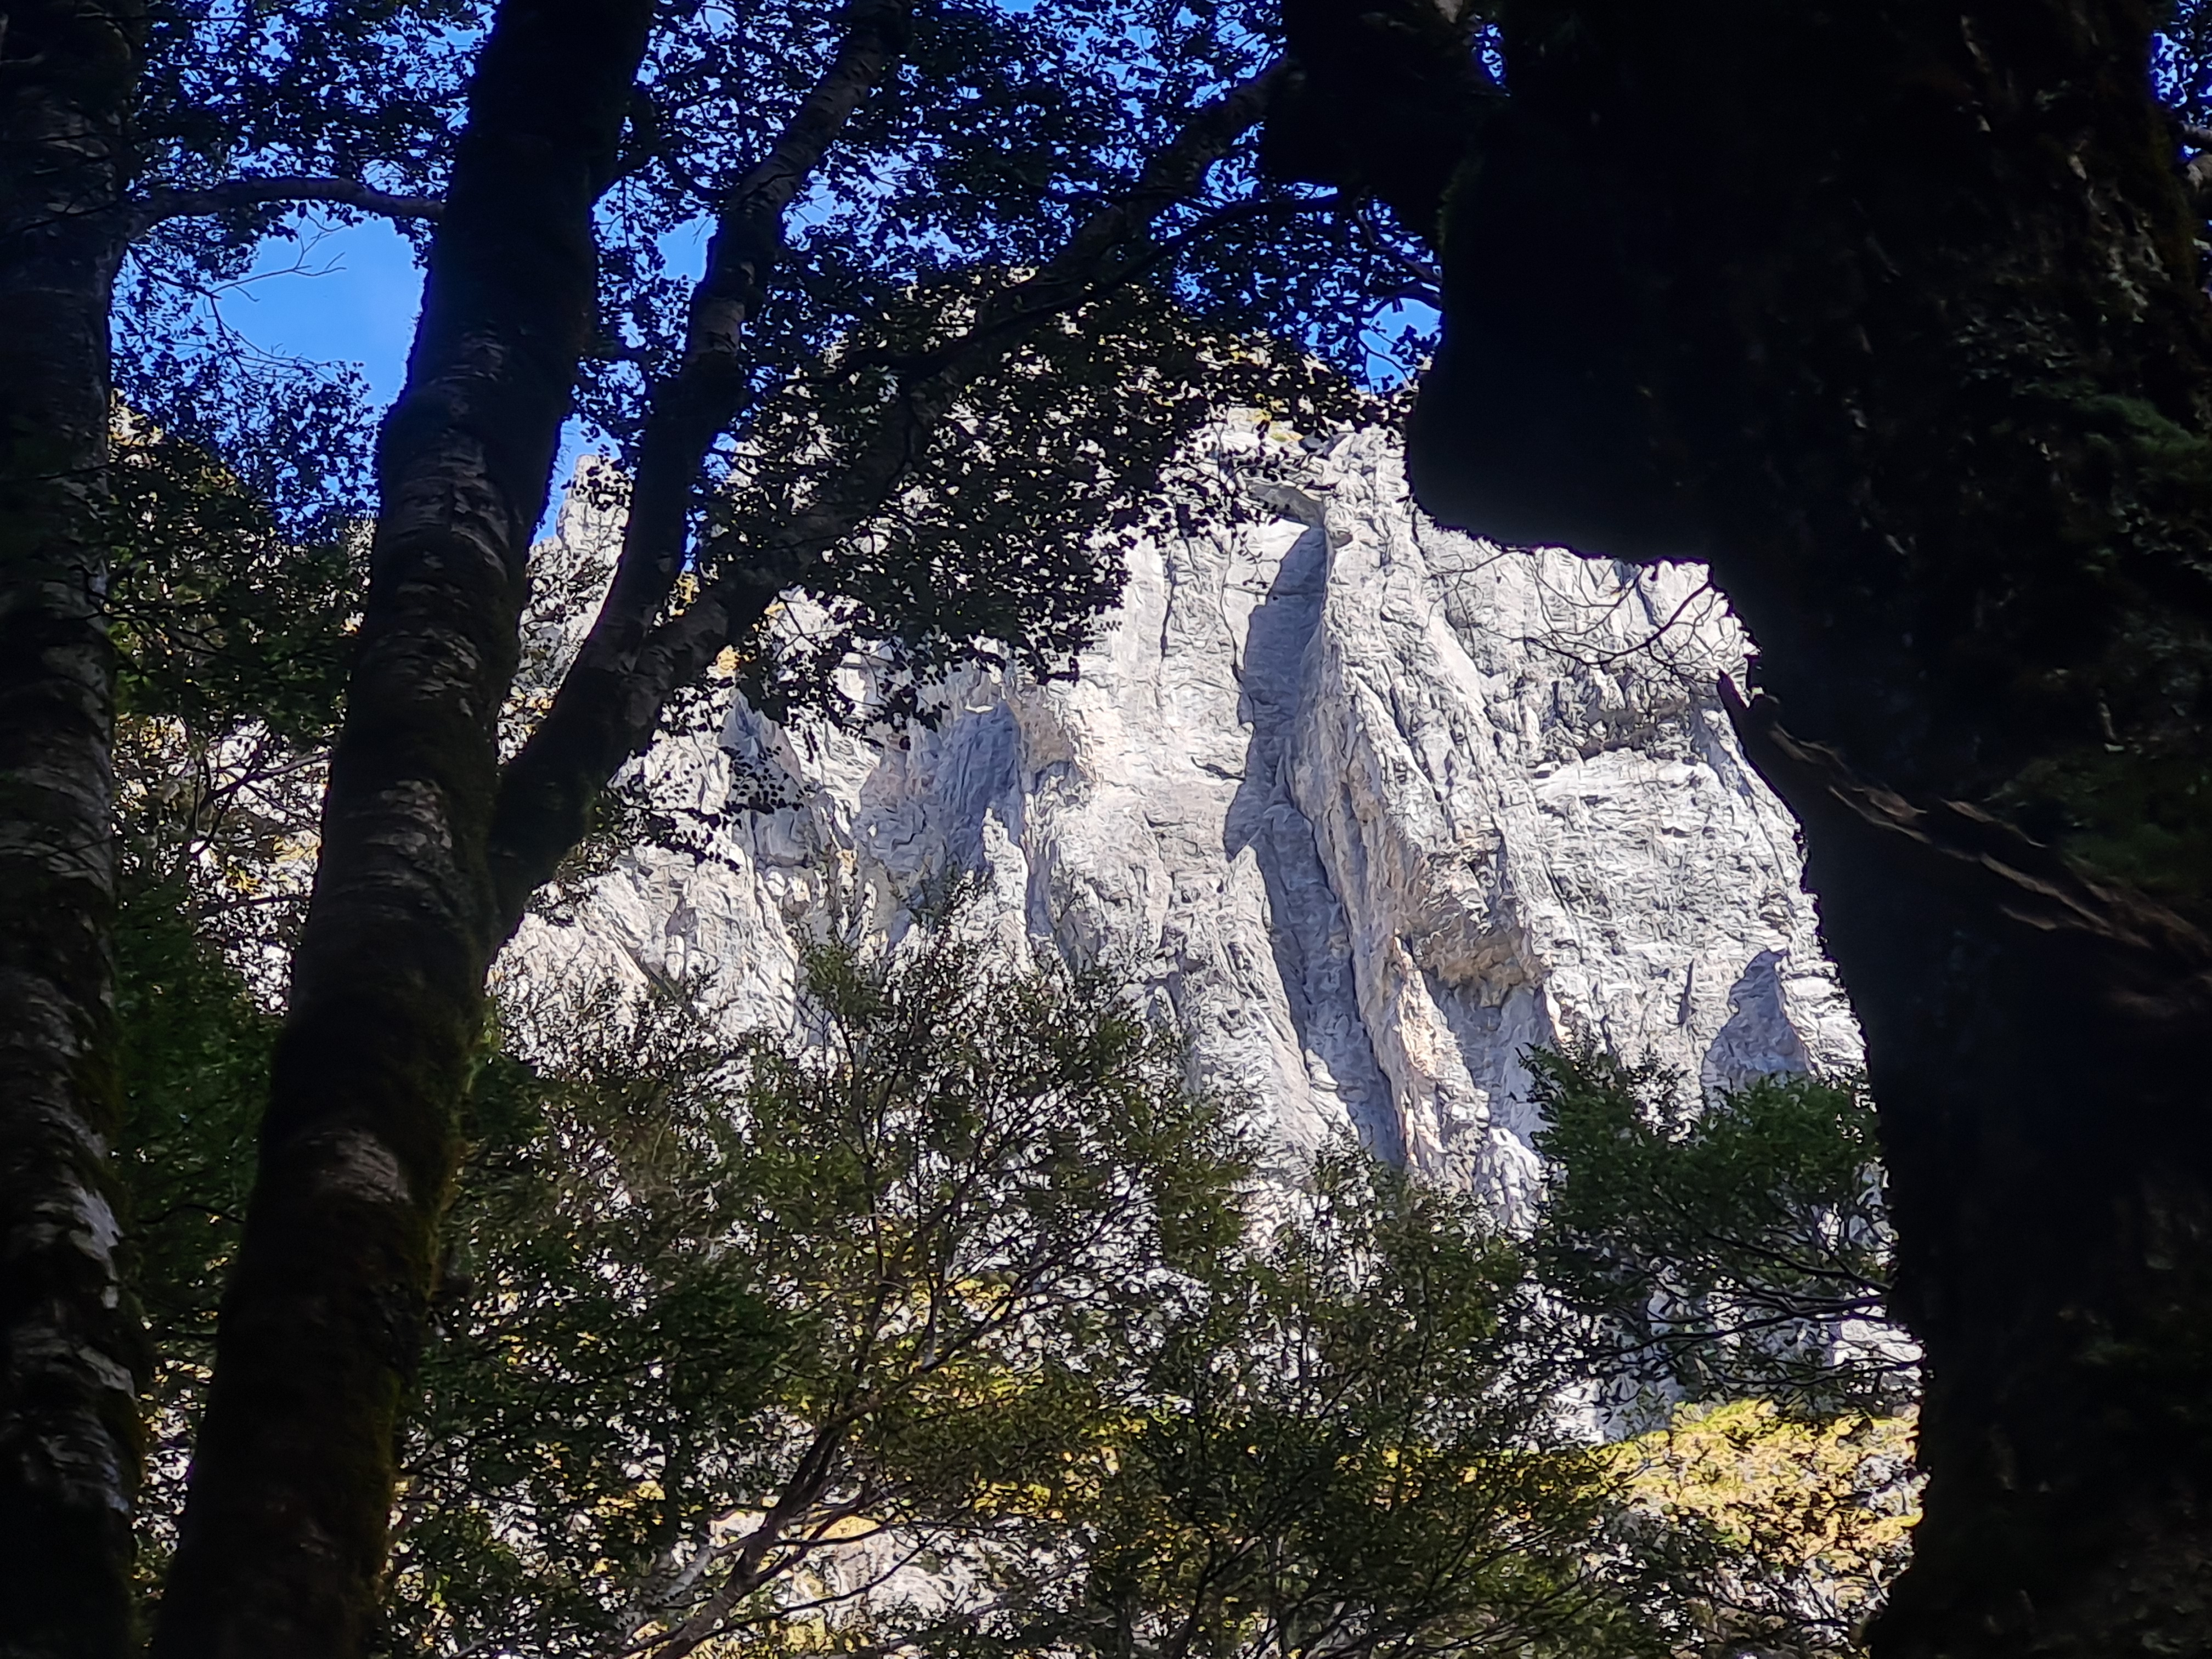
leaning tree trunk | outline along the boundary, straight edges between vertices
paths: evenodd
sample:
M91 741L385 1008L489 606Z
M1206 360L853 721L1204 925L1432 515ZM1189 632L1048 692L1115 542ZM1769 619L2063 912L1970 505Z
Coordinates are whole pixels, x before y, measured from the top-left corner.
M136 1396L142 1340L118 1277L118 1229L106 1158L119 1116L107 1049L112 1005L109 934L116 878L110 818L113 665L103 621L109 300L125 245L127 125L142 20L134 4L35 1L9 8L0 39L0 1655L118 1656L133 1647L129 1583L140 1443Z
M1705 556L1759 645L1762 696L1734 708L1751 754L1800 817L1826 934L1864 1025L1900 1243L1898 1306L1928 1358L1920 1454L1929 1480L1913 1559L1874 1637L1885 1657L2212 1650L2212 320L2169 129L2147 85L2148 11L2137 0L1897 0L1784 8L1738 0L1505 0L1503 97L1416 71L1335 75L1329 32L1364 33L1370 56L1389 61L1427 24L1390 29L1391 6L1304 0L1292 39L1351 133L1359 99L1441 88L1462 166L1442 196L1376 149L1340 162L1436 228L1446 265L1446 342L1413 417L1410 464L1424 505L1460 526L1626 557Z
M551 465L594 309L593 203L607 182L651 10L649 0L506 0L482 54L431 264L407 386L383 433L370 592L326 799L317 884L298 951L240 1262L222 1307L216 1365L155 1650L167 1656L360 1655L370 1634L385 1562L397 1416L434 1285L435 1225L455 1167L457 1109L480 1030L484 976L500 934L484 851L496 777L495 722L515 665L529 541L548 498Z

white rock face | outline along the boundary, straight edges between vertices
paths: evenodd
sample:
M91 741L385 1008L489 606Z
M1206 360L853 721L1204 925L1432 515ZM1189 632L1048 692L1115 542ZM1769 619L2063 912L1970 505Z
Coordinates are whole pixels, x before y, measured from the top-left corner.
M1554 551L1506 550L1429 526L1411 505L1389 437L1361 433L1315 453L1249 422L1220 434L1218 461L1264 509L1259 521L1209 525L1137 550L1124 602L1071 684L972 672L947 688L941 724L894 738L782 730L738 709L723 748L776 777L795 805L732 819L705 863L648 849L627 855L566 927L533 920L508 958L526 975L709 973L741 1019L787 1019L799 940L834 927L902 932L907 897L950 871L983 874L982 920L1006 939L1124 968L1188 1035L1200 1081L1249 1093L1291 1149L1309 1149L1345 1126L1420 1170L1481 1190L1510 1218L1535 1175L1526 1049L1586 1037L1719 1084L1764 1071L1855 1063L1857 1033L1819 946L1788 817L1743 763L1713 693L1718 672L1741 672L1744 639L1693 567L1638 570ZM650 758L659 787L710 814L727 805L729 757L672 744ZM563 522L576 550L607 532L580 509Z

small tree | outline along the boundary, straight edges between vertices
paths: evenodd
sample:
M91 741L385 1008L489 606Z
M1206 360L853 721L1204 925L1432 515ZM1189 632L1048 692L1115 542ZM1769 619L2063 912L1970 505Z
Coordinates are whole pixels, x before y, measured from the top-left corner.
M1534 1322L1556 1363L1595 1393L1613 1421L1643 1430L1616 1446L1637 1549L1654 1582L1668 1584L1688 1652L1815 1655L1858 1651L1863 1626L1907 1559L1919 1487L1911 1455L1918 1357L1887 1312L1892 1259L1872 1109L1859 1079L1778 1074L1703 1099L1677 1073L1585 1048L1532 1055L1549 1177L1530 1247Z
M1711 1407L1682 1407L1667 1426L1621 1443L1615 1448L1628 1512L1623 1522L1649 1582L1667 1586L1678 1653L1718 1658L1814 1659L1864 1652L1865 1627L1910 1558L1911 1529L1919 1518L1919 1482L1911 1462L1912 1419L1848 1415L1816 1422L1786 1415L1768 1401L1745 1399Z
M1657 1650L1682 1615L1622 1546L1618 1462L1561 1421L1561 1378L1515 1317L1522 1264L1465 1198L1419 1185L1346 1147L1322 1158L1306 1192L1255 1201L1249 1152L1231 1107L1188 1091L1179 1046L1146 1024L1109 979L993 964L977 946L940 931L886 957L825 947L810 956L801 1037L726 1042L678 999L543 1005L514 1024L532 1060L495 1062L478 1091L478 1144L409 1448L390 1610L394 1650L546 1654L834 1651L932 1654L1600 1653Z
M1872 1104L1860 1079L1776 1075L1704 1100L1674 1072L1588 1048L1532 1053L1536 1104L1545 1117L1535 1144L1552 1170L1530 1256L1564 1340L1589 1377L1669 1401L1723 1402L1759 1395L1814 1413L1897 1411L1918 1387L1916 1355L1887 1315L1890 1243Z
M484 1643L534 1653L605 1652L611 1643L669 1656L759 1632L818 1595L817 1564L876 1540L891 1563L951 1553L1003 1526L1001 1495L1055 1468L1105 1410L1159 1297L1237 1237L1248 1158L1227 1109L1184 1087L1180 1052L1098 977L990 966L976 948L942 932L888 959L825 946L808 958L805 1042L757 1036L732 1047L678 1000L654 999L619 1019L604 998L526 1019L532 1063L498 1063L478 1094L479 1163L453 1227L454 1255L426 1374L428 1404L410 1431L393 1592L395 1641L426 1651Z
M1859 1079L1771 1075L1704 1101L1674 1072L1586 1048L1532 1054L1535 1102L1546 1119L1535 1145L1551 1169L1531 1252L1538 1281L1583 1375L1670 1403L1770 1397L1808 1413L1892 1413L1912 1398L1918 1381L1915 1355L1887 1316L1891 1237L1884 1208L1873 1108Z
M1114 1427L1096 1436L1082 1470L1035 1509L1030 1550L992 1558L989 1596L958 1609L914 1645L927 1652L1187 1656L1449 1654L1583 1655L1663 1650L1669 1612L1643 1596L1609 1529L1620 1508L1606 1453L1565 1428L1559 1377L1513 1316L1522 1263L1467 1197L1413 1182L1347 1145L1322 1157L1306 1192L1277 1202L1281 1218L1164 1318L1158 1343L1126 1387Z

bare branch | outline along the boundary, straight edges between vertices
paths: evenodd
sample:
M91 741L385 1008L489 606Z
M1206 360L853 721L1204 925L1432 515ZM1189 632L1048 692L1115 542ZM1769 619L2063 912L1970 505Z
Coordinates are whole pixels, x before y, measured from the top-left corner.
M1585 668L1598 668L1650 650L1682 622L1692 603L1705 598L1717 605L1718 594L1709 580L1698 583L1686 593L1667 618L1632 644L1587 655L1536 635L1516 636L1516 642L1534 648L1543 649Z
M744 1596L780 1574L787 1564L770 1561L769 1553L785 1542L785 1535L817 1503L836 1474L846 1437L843 1429L823 1429L809 1447L776 1502L736 1550L737 1560L721 1587L678 1627L658 1641L640 1644L665 1659L681 1659L708 1640Z
M159 189L131 204L133 236L142 234L154 225L173 218L216 216L252 207L283 204L341 205L392 220L439 220L446 208L442 198L391 194L353 179L336 177L280 176L263 179L239 179L195 190Z

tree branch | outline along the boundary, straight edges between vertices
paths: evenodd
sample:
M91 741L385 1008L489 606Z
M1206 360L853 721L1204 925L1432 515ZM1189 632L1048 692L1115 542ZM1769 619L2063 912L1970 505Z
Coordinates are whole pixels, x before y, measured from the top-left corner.
M400 195L382 191L356 180L337 177L280 176L259 179L236 179L195 190L161 188L131 204L133 237L143 234L155 225L173 218L216 216L246 208L281 204L317 204L349 207L371 215L394 220L439 220L447 206L442 198Z
M701 677L724 646L751 630L781 592L878 513L907 479L939 424L984 373L1002 361L1044 320L1073 309L1122 275L1127 252L1163 211L1195 194L1212 167L1262 119L1287 73L1279 62L1199 109L1175 139L1149 159L1134 186L1088 218L1045 265L981 303L972 325L902 374L899 390L843 469L805 507L769 535L743 548L722 537L702 562L720 570L712 585L682 611L644 632L633 653L614 648L566 675L547 715L510 764L502 783L492 848L506 927L518 926L525 903L586 830L591 802L618 766L650 740L668 696ZM619 564L615 586L592 637L616 645L644 620L640 598L665 599L677 571L632 572L629 589Z
M513 915L587 828L591 804L629 749L615 750L629 727L621 718L653 622L666 605L687 556L692 500L712 444L741 411L748 394L740 332L759 309L782 243L787 210L860 104L902 54L911 33L914 0L860 0L851 9L838 52L765 157L726 195L708 248L706 270L692 293L683 355L678 371L652 391L620 552L608 594L548 716L503 779L492 843L493 861ZM564 758L571 752L590 757L579 767Z
M1422 0L1285 0L1281 15L1297 78L1271 120L1263 154L1276 174L1335 185L1352 195L1373 194L1389 205L1406 228L1435 246L1447 191L1474 136L1504 100L1473 46L1471 14Z

